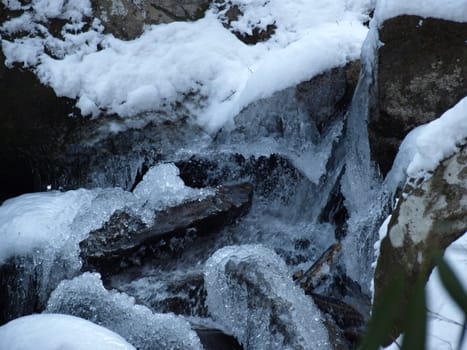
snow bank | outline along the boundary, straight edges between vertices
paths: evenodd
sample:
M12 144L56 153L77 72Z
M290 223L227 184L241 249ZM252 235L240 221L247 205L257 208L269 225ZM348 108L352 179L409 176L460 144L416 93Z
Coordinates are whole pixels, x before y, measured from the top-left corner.
M382 0L377 2L377 5L375 11L375 17L377 17L380 24L382 24L385 20L402 15L417 15L425 18L429 17L438 18L460 22L467 22L467 0L413 0L409 1L405 0Z
M0 328L0 349L17 350L87 350L91 349L98 350L136 350L133 346L126 342L123 338L107 329L80 318L66 315L54 314L41 314L22 317L14 320L1 327Z
M359 57L361 45L368 30L363 24L374 1L370 0L353 1L351 5L347 0L300 0L289 2L280 0L260 1L236 0L232 2L241 8L244 15L232 23L233 29L250 34L253 26L261 28L273 23L277 27L271 40L248 47L222 25L222 15L214 5L203 19L188 23L179 22L149 27L142 36L132 41L125 42L103 34L103 29L98 20L94 20L90 28L84 32L83 18L90 15L90 1L69 2L59 1L55 4L42 0L34 0L31 5L21 7L26 10L22 16L4 23L0 30L5 36L26 31L32 34L11 40L1 40L8 66L16 62L33 69L43 83L51 86L58 95L77 99L77 105L84 115L97 116L103 111L129 118L143 113L166 112L172 114L180 102L208 131L213 131L232 121L234 116L244 107L256 99L269 96L274 92L296 84L333 67L340 66ZM70 18L62 30L63 40L52 36L42 24L47 18ZM7 7L16 8L17 2L2 1Z

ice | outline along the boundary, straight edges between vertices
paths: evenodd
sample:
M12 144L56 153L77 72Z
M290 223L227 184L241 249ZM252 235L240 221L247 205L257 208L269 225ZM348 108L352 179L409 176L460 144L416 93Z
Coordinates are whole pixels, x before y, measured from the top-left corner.
M211 189L195 189L185 186L183 180L179 177L180 171L173 163L166 163L153 167L144 175L143 180L134 188L133 193L136 198L146 202L145 204L154 209L161 209L170 206L174 206L189 200L200 199L204 198L210 195L214 195L215 191Z
M182 106L188 110L190 116L211 133L226 125L232 125L235 116L246 106L257 99L269 96L275 92L295 85L333 67L342 66L358 57L367 29L363 24L374 1L362 0L350 5L347 0L327 1L302 0L291 2L278 1L234 1L245 13L233 25L232 30L251 32L253 25L261 27L274 23L277 28L269 41L247 46L221 24L222 13L213 5L202 19L188 23L180 22L148 27L141 37L127 42L103 34L103 28L98 20L89 19L91 9L89 1L57 1L36 0L22 8L24 15L6 22L1 26L2 48L8 66L17 62L31 68L43 83L52 87L58 95L76 99L82 114L96 117L103 112L117 114L130 120L143 114L166 112L176 118ZM55 37L42 25L47 19L56 17L68 20L62 31L63 38ZM17 7L17 2L2 2L12 9ZM27 29L28 35L21 37L22 29ZM93 24L86 30L85 21Z
M373 246L377 239L377 229L386 215L385 206L388 201L386 193L382 189L382 180L371 158L367 126L368 114L374 100L375 88L377 84L377 54L380 43L378 33L377 22L373 19L370 23L370 29L367 37L362 47L362 53L361 57L362 69L358 83L347 118L345 171L341 184L341 189L345 199L344 203L349 215L347 222L348 233L343 242L344 258L348 276L359 282L365 292L369 292L373 271L371 266L374 258L374 250Z
M80 318L67 315L57 314L39 314L22 317L11 321L0 328L0 349L17 350L92 350L135 350L135 348L127 342L120 336L107 329Z
M97 193L92 191L81 189L74 191L69 191L64 193L56 191L27 194L5 201L0 208L0 235L2 243L0 247L0 262L4 262L8 257L16 255L24 255L35 250L47 248L54 250L60 250L69 238L70 233L69 228L81 209L87 205L89 206Z
M46 312L57 313L65 313L84 318L109 329L121 335L140 350L165 349L184 349L201 350L202 346L198 337L191 328L189 323L181 317L170 314L156 314L144 306L135 304L135 299L117 291L109 291L104 288L99 273L85 273L71 280L63 280L52 293L48 302Z
M24 272L36 274L42 302L61 279L75 275L81 268L79 243L86 238L91 231L101 228L116 210L124 209L133 214L139 216L147 225L153 220L156 211L190 200L203 198L215 191L208 189L191 189L185 186L179 177L177 168L172 164L161 164L150 169L147 175L135 190L135 194L116 188L87 190L83 189L65 192L53 191L41 193L26 194L6 201L0 207L0 263L5 263L11 258L15 258L15 264L19 264L22 257L34 264Z
M207 291L207 302L209 311L215 320L231 333L241 342L245 349L327 349L331 346L328 341L327 333L322 323L320 312L311 300L299 288L295 286L282 259L271 250L259 245L227 246L219 250L205 263L205 284Z

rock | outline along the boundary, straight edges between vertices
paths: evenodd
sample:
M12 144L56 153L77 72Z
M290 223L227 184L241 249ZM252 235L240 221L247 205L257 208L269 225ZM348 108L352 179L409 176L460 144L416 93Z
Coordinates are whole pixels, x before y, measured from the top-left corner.
M363 335L370 311L370 299L362 291L359 285L348 277L345 274L340 266L342 253L341 252L342 247L340 243L336 243L329 247L315 263L305 272L294 274L297 276L295 283L301 287L313 300L318 307L325 315L325 324L334 349L354 349Z
M108 222L100 229L91 232L88 238L80 243L82 257L84 264L83 268L99 271L104 276L128 266L140 264L142 259L150 258L155 260L168 256L173 256L180 253L185 245L198 236L206 235L216 231L233 222L239 217L247 213L251 205L253 186L247 183L238 185L219 187L216 194L201 200L188 202L157 213L153 223L149 228L137 217L121 211L114 213Z
M398 317L398 321L394 325L394 331L391 335L395 339L401 333L401 320L405 319L404 314L405 306L413 291L413 287L420 275L425 281L433 268L433 254L444 251L447 246L467 231L467 146L463 146L456 154L443 161L437 168L429 179L425 181L412 179L406 185L389 222L386 237L381 241L380 252L374 276L374 305L382 304L381 296L384 290L395 276L401 276L403 283L403 298Z
M385 21L379 31L379 40L384 44L379 48L377 72L378 106L369 116L369 134L373 158L377 161L383 174L389 171L401 142L407 133L415 127L430 121L436 118L455 104L467 94L467 47L464 42L467 35L467 24L432 18L423 18L416 16L401 16Z
M254 185L255 193L260 196L268 197L282 195L284 201L288 201L287 194L283 190L285 184L289 183L298 183L306 180L301 173L288 159L278 154L273 154L269 156L250 157L246 158L242 155L237 153L235 154L223 154L212 157L193 156L189 159L176 162L177 167L180 169L180 176L187 186L198 188L210 186L217 186L223 183L229 183L241 179L249 182Z
M40 303L38 296L38 283L35 277L34 273L25 273L26 269L30 270L32 263L31 259L18 258L11 259L0 266L0 326L18 317L40 311L41 310Z
M194 329L198 335L205 350L217 350L221 349L230 350L243 350L243 348L234 337L223 332L221 330L203 327L201 326L195 326Z
M122 39L129 40L136 38L142 34L145 25L168 23L176 21L192 21L203 17L205 12L210 4L211 0L164 0L160 1L151 0L147 1L121 0L92 0L93 10L97 17L101 19L107 32L111 33L115 36Z
M237 4L232 4L232 1L217 0L215 2L216 8L219 13L219 18L223 24L225 28L230 30L237 38L246 44L252 45L269 40L274 34L277 27L275 23L267 24L265 28L261 28L257 26L255 26L251 29L251 33L241 32L232 28L232 22L238 21L244 14Z
M0 120L0 157L1 161L0 172L0 201L23 193L44 190L52 180L59 177L64 171L60 160L68 141L67 137L82 121L78 118L68 118L75 113L74 102L66 98L58 98L51 88L42 85L33 73L17 68L8 69L4 64L5 58L0 48L0 103L2 107L2 112Z
M337 67L329 70L307 81L301 83L296 86L296 96L297 100L303 103L310 116L315 122L320 131L325 130L331 123L335 119L346 110L352 98L355 88L357 84L360 70L360 61L352 61L341 67Z

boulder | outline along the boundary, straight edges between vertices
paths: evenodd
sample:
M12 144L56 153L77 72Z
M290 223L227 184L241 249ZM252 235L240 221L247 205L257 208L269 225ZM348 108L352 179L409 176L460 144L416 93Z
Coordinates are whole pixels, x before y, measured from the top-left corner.
M149 227L140 218L123 211L116 211L102 228L91 232L88 238L80 243L83 269L99 271L104 277L125 267L141 264L142 260L149 258L156 259L175 256L183 250L184 246L197 237L210 234L233 222L239 217L247 213L251 205L253 188L251 184L246 183L238 185L219 187L215 195L206 198L185 203L156 213L154 221Z
M416 126L429 122L454 105L467 94L467 47L464 42L467 35L467 24L439 19L405 15L386 20L379 30L379 39L382 43L378 53L377 78L378 101L374 111L369 114L369 135L373 159L377 161L383 174L387 173L391 167L399 146L406 134Z
M456 154L443 161L428 180L424 181L411 179L406 185L389 222L386 237L381 241L380 252L374 276L374 305L384 302L381 298L384 290L393 280L394 276L401 277L403 284L403 297L402 304L399 309L398 321L394 325L394 331L392 335L395 339L399 335L406 305L413 291L413 287L420 275L425 281L434 267L433 254L441 252L451 243L467 231L467 146L463 146Z
M111 33L117 37L126 40L130 40L135 38L142 34L145 25L168 23L176 21L192 21L203 17L206 10L212 0L164 0L160 1L151 0L147 1L121 0L92 0L92 4L95 15L100 18L107 32Z

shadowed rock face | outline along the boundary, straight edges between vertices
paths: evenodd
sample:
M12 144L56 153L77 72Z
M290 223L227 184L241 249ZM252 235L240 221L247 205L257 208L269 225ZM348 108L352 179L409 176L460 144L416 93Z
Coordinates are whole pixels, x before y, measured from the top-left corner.
M211 1L209 0L152 0L148 1L122 0L92 0L93 9L95 14L101 19L107 31L122 39L130 40L135 38L142 34L145 25L168 23L176 21L189 21L202 18Z
M379 48L378 63L378 106L369 117L369 134L373 158L377 161L383 174L387 173L391 167L399 146L406 134L415 127L435 119L454 105L467 94L467 46L465 42L467 35L467 24L431 18L424 19L417 16L400 16L385 21L379 33L379 38L383 45Z
M375 292L374 297L374 304L378 306L383 291L396 276L402 277L404 285L404 302L408 301L419 274L426 280L433 268L433 254L438 251L442 251L451 243L467 231L467 146L464 146L458 153L442 162L429 180L421 183L411 183L407 184L389 223L387 236L382 240L380 252L374 277ZM400 332L401 321L394 324L394 339ZM401 305L399 321L404 319L403 311L405 307Z

